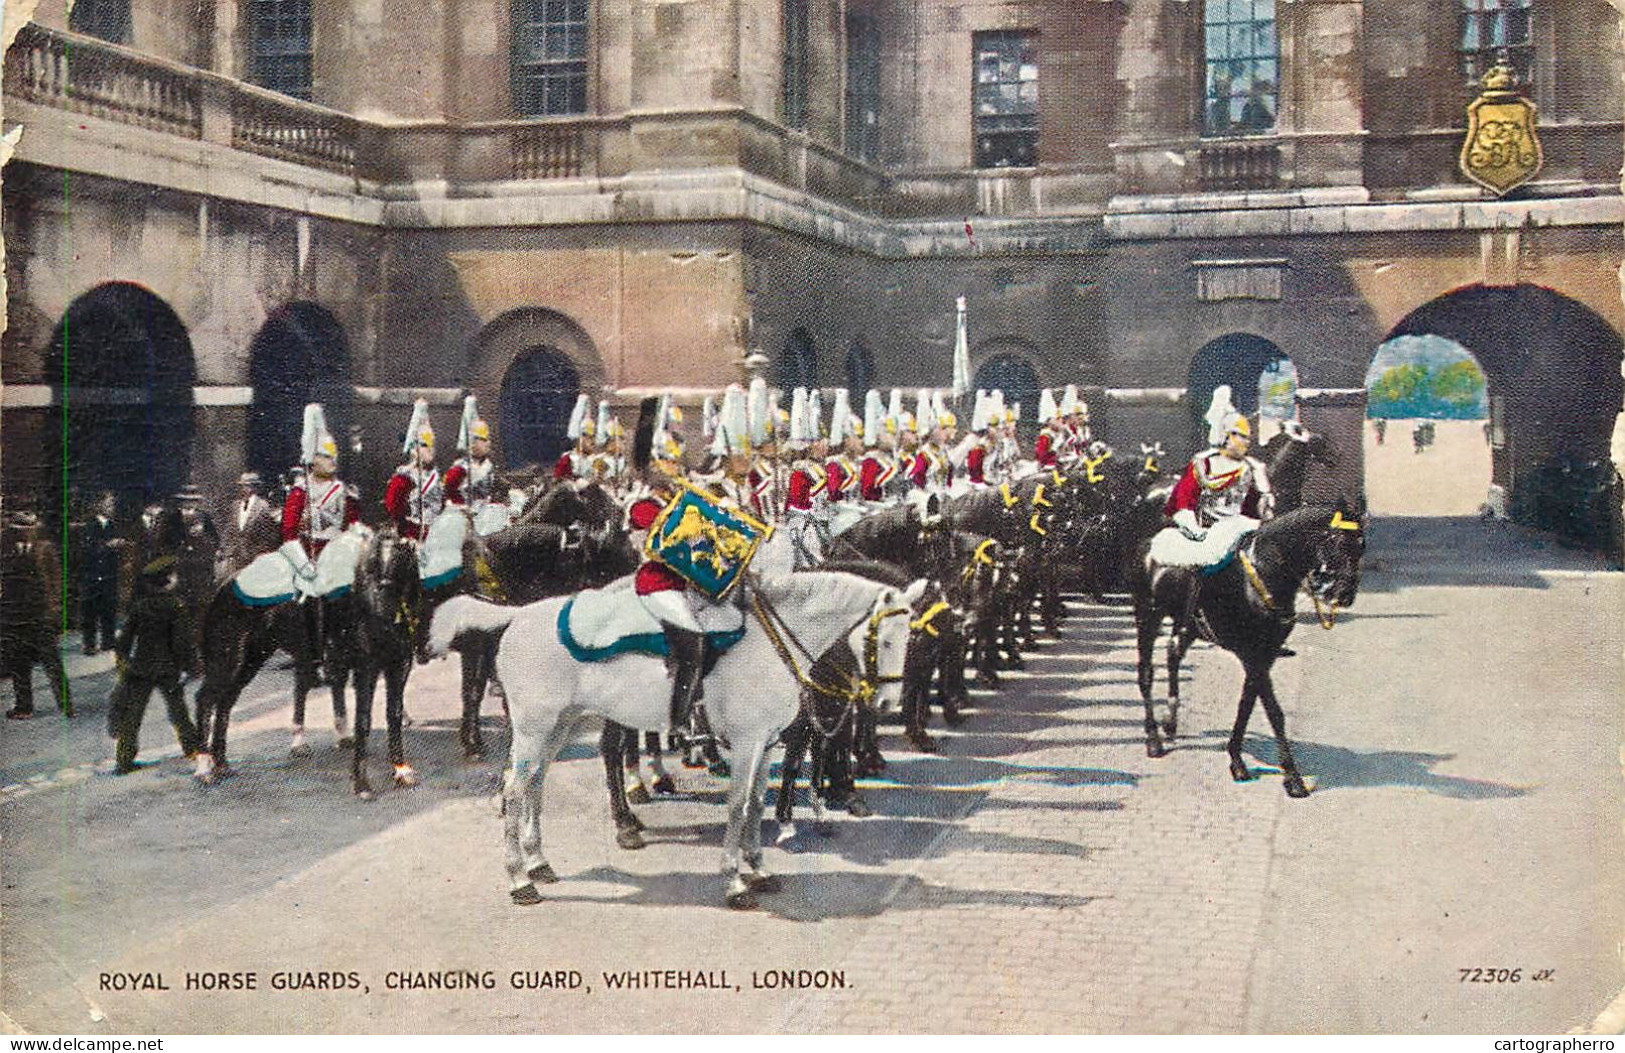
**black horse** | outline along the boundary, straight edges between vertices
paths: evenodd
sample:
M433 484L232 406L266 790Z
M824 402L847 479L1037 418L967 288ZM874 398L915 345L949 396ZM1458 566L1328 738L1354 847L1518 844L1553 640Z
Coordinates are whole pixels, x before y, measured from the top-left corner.
M1317 462L1328 467L1336 467L1337 458L1334 446L1326 437L1298 426L1289 425L1289 429L1276 434L1255 455L1265 464L1274 497L1274 511L1277 515L1301 507L1304 484L1310 462Z
M407 788L417 783L417 776L405 760L403 737L405 687L414 661L416 637L427 632L426 624L420 625L418 613L422 590L416 549L400 541L393 526L374 534L360 558L350 599L352 608L344 654L349 655L356 699L352 769L352 792L365 801L374 795L366 774L367 748L371 725L373 697L380 674L385 682L388 757L396 784Z
M1137 584L1134 597L1138 644L1138 681L1144 705L1148 757L1161 757L1165 752L1162 735L1172 739L1177 733L1179 664L1199 625L1206 627L1215 643L1236 655L1244 665L1245 682L1228 748L1232 778L1241 782L1255 777L1240 756L1243 739L1255 700L1262 702L1274 733L1288 796L1303 797L1309 793L1292 757L1281 710L1269 672L1296 623L1296 598L1301 587L1306 589L1328 628L1337 608L1352 605L1357 594L1360 562L1365 546L1363 518L1341 503L1337 507L1307 506L1267 521L1223 568L1207 576L1192 568L1148 566ZM1155 676L1153 652L1164 618L1173 620L1167 653L1170 694L1167 719L1158 725L1152 700Z

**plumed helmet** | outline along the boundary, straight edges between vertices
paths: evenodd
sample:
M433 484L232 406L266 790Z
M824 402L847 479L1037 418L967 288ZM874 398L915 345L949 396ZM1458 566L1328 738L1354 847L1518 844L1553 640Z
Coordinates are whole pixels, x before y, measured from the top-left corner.
M732 384L724 391L720 408L716 415L710 452L715 456L744 455L749 452L749 433L745 391L737 384Z
M404 435L402 453L411 454L420 446L433 447L436 441L429 418L428 402L424 399L417 399L414 404L411 417Z
M865 400L864 429L865 447L875 448L880 440L880 434L885 425L886 416L879 391L872 389L867 392Z
M301 439L301 463L307 465L311 463L316 455L320 454L336 459L338 450L335 441L328 430L323 409L319 404L312 403L305 406Z
M1038 411L1040 422L1048 423L1057 419L1062 415L1054 395L1053 389L1047 387L1041 391Z
M595 423L590 415L591 409L591 403L585 392L578 395L573 409L567 430L567 437L573 441L579 440L583 435L591 436L595 431Z
M464 400L463 411L460 423L457 448L460 452L469 450L472 441L476 439L490 440L490 426L478 416L477 401L475 395L467 395ZM582 405L578 398L578 406Z
M772 431L771 408L767 384L763 378L757 377L751 381L746 401L748 436L749 442L753 445L760 445L767 440Z
M916 410L916 418L917 430L922 434L934 430L937 425L934 402L932 392L928 389L922 388L917 391Z
M601 400L598 405L596 429L587 433L595 435L595 446L600 447L607 445L608 441L619 432L611 412L611 407L608 400Z
M789 424L789 442L793 445L802 445L810 440L807 431L809 419L809 397L807 389L798 386L793 390Z
M1203 416L1209 427L1208 442L1212 445L1217 445L1223 441L1224 436L1227 432L1231 418L1236 412L1232 399L1232 390L1229 384L1221 384L1214 389L1208 409Z

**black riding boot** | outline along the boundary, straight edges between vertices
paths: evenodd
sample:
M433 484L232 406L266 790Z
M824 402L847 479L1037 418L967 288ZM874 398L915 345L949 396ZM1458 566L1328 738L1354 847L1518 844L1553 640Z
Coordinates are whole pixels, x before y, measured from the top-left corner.
M674 730L686 730L694 702L699 690L703 675L706 646L706 639L703 633L694 632L668 624L662 624L667 645L668 668L673 678L670 712L671 726Z

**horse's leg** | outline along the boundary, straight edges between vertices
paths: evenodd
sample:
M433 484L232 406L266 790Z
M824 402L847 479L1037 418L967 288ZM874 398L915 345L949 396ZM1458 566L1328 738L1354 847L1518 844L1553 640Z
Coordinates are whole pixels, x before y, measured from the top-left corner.
M743 854L745 869L742 875L750 891L761 893L781 892L783 886L776 876L766 871L763 865L762 825L772 745L760 749L751 771L750 788L744 830Z
M323 620L328 640L324 651L331 656L324 664L330 689L337 749L348 747L346 685L357 662L359 648L356 641L354 619L361 614L355 600L348 598L339 602L344 605L324 612Z
M864 712L860 709L851 720L845 723L831 742L828 757L828 778L832 793L832 804L838 800L851 816L864 818L874 814L856 788L852 761L859 722Z
M1247 766L1241 755L1241 751L1247 726L1258 691L1253 673L1249 670L1246 676L1233 730L1227 745L1231 774L1234 781L1240 782L1253 780L1257 777Z
M878 746L878 717L874 710L866 708L859 710L854 749L857 760L854 771L859 775L879 775L886 769L887 763Z
M806 750L810 728L805 718L800 715L782 734L785 750L781 765L781 778L775 813L775 817L780 827L777 840L780 844L793 838L797 832L794 825L795 785Z
M745 760L729 783L728 818L724 840L722 871L727 880L725 902L730 908L743 910L754 909L757 905L755 896L745 875L743 855L746 849L746 824L753 811L752 795L758 781L756 777L767 752L767 743L753 742L747 747L731 735L736 749L735 758Z
M1255 676L1258 692L1276 739L1280 765L1283 771L1285 791L1289 797L1296 798L1308 797L1310 791L1303 781L1292 754L1284 726L1284 715L1274 691L1270 671L1266 668L1259 671Z
M1176 736L1180 704L1180 672L1183 660L1190 650L1196 635L1195 619L1187 619L1171 635L1168 654L1169 668L1169 681L1168 716L1164 723L1164 730L1170 741Z
M566 719L561 715L550 730L543 745L538 773L526 787L524 812L525 834L521 847L530 862L525 872L532 882L546 884L559 880L543 855L542 819L546 772L573 733L577 723L577 719Z
M659 732L646 732L644 736L644 752L648 758L647 773L651 790L656 796L676 794L677 790L675 782L665 767L663 757L663 746Z
M625 796L630 804L646 804L651 802L653 798L649 788L643 780L640 768L641 751L638 733L635 729L622 727L623 737L619 753L622 768Z
M475 761L484 757L484 749L479 723L481 707L488 673L484 646L470 646L460 652L460 677L463 708L461 721L460 736L465 759Z
M905 723L905 736L915 750L924 753L936 753L938 746L925 729L927 714L927 699L932 671L928 665L923 671L918 671L904 683L901 702ZM905 669L910 665L919 663L905 663ZM926 682L920 683L922 674Z
M629 806L624 778L624 758L629 730L612 721L606 720L600 738L600 749L605 771L611 812L616 828L616 843L621 849L634 850L645 848L646 844L641 835L641 825Z
M510 764L504 775L503 794L504 856L510 884L510 898L518 905L530 905L542 902L534 884L537 880L556 880L543 860L530 867L522 837L532 799L530 789L532 784L545 776L546 763L543 755L547 736L535 740L515 730Z
M1135 613L1138 652L1137 677L1144 708L1144 727L1148 757L1157 758L1166 755L1154 709L1153 699L1155 675L1154 652L1163 617L1154 597L1137 598Z
M294 613L298 620L291 646L293 652L295 679L295 693L290 752L298 757L309 753L304 737L307 695L317 681L316 658L320 651L320 619L315 606L320 600L306 599Z
M388 752L395 783L403 788L418 785L419 778L405 758L403 735L405 720L404 692L415 657L409 650L403 657L392 656L382 664L386 693L386 716L388 724Z
M352 745L352 792L363 800L373 800L374 793L366 773L368 744L373 706L379 671L375 663L367 661L366 668L355 670L355 706Z
M960 707L970 704L964 677L966 653L966 638L962 631L953 631L944 634L938 645L939 650L937 661L940 686L940 699L945 723L950 726L961 726L966 719Z

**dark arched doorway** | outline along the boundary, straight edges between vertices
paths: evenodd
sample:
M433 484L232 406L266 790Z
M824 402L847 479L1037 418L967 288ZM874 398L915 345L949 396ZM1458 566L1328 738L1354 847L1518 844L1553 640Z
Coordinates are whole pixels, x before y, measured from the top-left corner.
M551 465L570 444L567 434L569 419L581 387L578 371L569 357L551 346L536 346L521 351L506 370L500 390L499 440L504 460L509 468L516 469L535 464Z
M1034 436L1041 423L1037 419L1039 396L1039 380L1037 372L1030 360L1021 355L1007 352L997 354L985 361L976 369L972 385L973 390L1003 391L1006 406L1012 408L1019 402L1021 409L1021 416L1017 428L1023 436ZM975 400L973 393L968 405Z
M299 461L303 407L310 402L322 403L330 431L343 447L352 421L354 390L350 378L350 355L343 327L329 311L313 303L295 302L276 310L266 321L250 344L250 374L253 396L249 427L248 464L269 482Z
M1559 525L1559 521L1576 517L1579 504L1596 501L1585 493L1586 480L1602 481L1608 474L1609 443L1622 398L1621 360L1625 342L1607 321L1579 302L1541 285L1467 286L1428 302L1403 319L1384 342L1407 336L1436 336L1463 346L1481 367L1486 382L1491 464L1490 506L1519 520L1566 531L1580 540L1583 524Z
M110 283L96 287L73 301L56 327L45 356L46 379L56 388L60 407L53 417L53 434L61 440L49 444L53 470L46 514L61 511L64 501L88 501L105 489L118 495L121 515L128 516L152 500L167 498L189 481L194 423L195 362L185 325L162 299L134 283Z
M1198 351L1191 364L1188 385L1188 404L1191 409L1198 447L1205 446L1208 438L1205 418L1214 390L1221 385L1230 385L1233 404L1238 411L1254 418L1260 413L1260 397L1289 377L1294 391L1296 386L1295 375L1280 348L1269 340L1249 333L1231 333L1209 342Z

